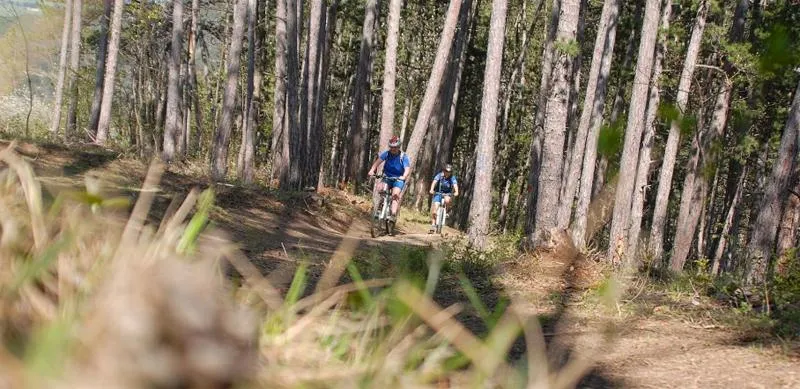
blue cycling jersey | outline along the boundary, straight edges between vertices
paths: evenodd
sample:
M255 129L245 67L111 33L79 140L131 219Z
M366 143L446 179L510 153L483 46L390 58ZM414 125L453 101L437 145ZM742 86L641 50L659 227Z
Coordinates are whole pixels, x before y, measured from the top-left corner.
M407 155L402 152L393 156L388 149L380 154L379 158L384 161L384 166L383 171L386 176L395 177L401 177L404 173L406 167L410 167L410 161Z
M455 176L451 174L449 178L445 178L442 172L439 172L433 179L437 184L436 188L438 192L447 193L451 193L453 190L453 186L458 184L457 180Z

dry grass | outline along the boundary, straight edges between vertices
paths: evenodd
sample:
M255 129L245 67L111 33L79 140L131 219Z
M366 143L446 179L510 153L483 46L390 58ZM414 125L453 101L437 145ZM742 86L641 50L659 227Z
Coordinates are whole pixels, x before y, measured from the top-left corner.
M602 349L579 353L559 368L551 369L545 356L545 340L537 318L524 316L512 305L484 338L476 336L454 318L463 306L440 307L423 291L405 280L363 280L350 262L356 248L355 239L345 237L311 293L305 264L300 266L283 296L222 232L207 227L214 192L192 190L182 203L176 203L159 224L146 222L164 168L158 163L153 163L130 213L124 199L91 190L56 193L54 201L47 201L31 168L14 150L14 143L0 152L0 370L0 388L78 387L83 388L298 388L319 387L432 388L436 387L559 388L573 387L592 365L592 357ZM512 344L522 334L529 350L525 370L508 364L506 356ZM340 286L339 281L346 271L354 283Z

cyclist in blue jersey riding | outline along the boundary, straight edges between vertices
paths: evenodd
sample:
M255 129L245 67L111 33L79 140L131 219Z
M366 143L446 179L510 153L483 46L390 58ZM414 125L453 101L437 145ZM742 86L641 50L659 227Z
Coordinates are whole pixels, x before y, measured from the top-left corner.
M388 144L389 149L382 152L375 160L368 173L370 177L374 176L379 165L384 162L383 173L384 176L379 190L383 191L391 189L392 196L391 213L390 220L394 222L401 200L401 194L410 171L410 159L405 153L400 150L400 139L396 136L392 136Z
M459 192L458 183L456 178L452 173L452 166L448 163L444 169L435 176L432 181L429 192L430 194L434 195L431 210L431 222L430 233L435 232L436 220L436 214L439 207L443 204L445 207L446 211L450 209L451 197L457 197Z

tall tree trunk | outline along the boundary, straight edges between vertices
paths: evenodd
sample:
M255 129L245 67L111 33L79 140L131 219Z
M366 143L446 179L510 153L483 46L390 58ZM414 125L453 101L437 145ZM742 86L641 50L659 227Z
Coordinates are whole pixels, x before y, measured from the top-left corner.
M609 244L609 256L613 263L619 263L624 260L628 264L633 257L627 248L631 245L627 241L629 230L632 197L634 188L636 171L646 110L648 89L652 71L654 51L657 36L660 11L660 0L646 0L644 18L635 71L627 124L617 183Z
M385 52L382 95L381 114L381 121L379 141L379 147L386 145L391 137L394 126L395 97L396 89L397 55L399 32L401 17L402 0L390 0L387 21L386 45Z
M798 83L789 115L781 140L777 159L773 166L771 176L759 208L759 212L754 224L754 228L748 246L748 252L751 263L747 268L746 279L749 285L762 285L766 279L774 250L782 211L782 205L786 200L790 178L795 169L797 163L798 141L800 134L800 83Z
M325 14L323 38L324 43L321 58L321 69L319 73L317 100L315 103L315 134L325 134L324 110L327 103L329 71L330 65L330 57L333 41L333 36L336 30L337 16L339 0L334 0L333 4L329 5ZM326 175L322 161L322 155L320 155L320 170L317 188L324 185L324 179ZM330 142L335 146L338 130L333 130L334 139ZM324 143L320 140L322 147L324 147Z
M778 258L786 255L789 250L795 247L797 229L800 216L800 180L798 176L800 172L795 165L795 170L790 180L794 182L791 189L786 188L788 192L783 207L783 213L778 233L776 252Z
M556 50L553 54L553 67L544 117L541 169L539 175L536 209L535 226L531 239L537 246L545 243L549 237L559 225L558 218L558 201L562 179L563 153L568 121L569 99L572 70L573 57L568 53L562 50ZM561 0L561 11L556 38L559 42L568 43L575 42L579 20L581 0Z
M327 2L323 0L314 0L311 4L309 26L309 32L307 37L306 52L302 88L300 125L305 137L305 142L308 158L304 166L303 187L317 188L323 151L322 147L324 134L316 123L317 117L316 105L319 99L320 87L320 73L322 69L322 58L321 53L324 49L325 39L326 10Z
M727 120L728 106L732 86L727 79L722 81L715 103L711 123L708 129L699 129L699 133L694 137L692 145L693 155L689 163L682 190L680 207L676 225L676 231L670 263L671 270L680 271L687 260L702 208L709 185L706 175L706 166L713 161L714 157L711 152L710 147L716 138L722 136Z
M427 194L430 177L434 175L435 166L442 167L448 162L455 122L455 112L460 84L461 71L460 62L468 43L469 37L473 30L472 7L478 3L471 0L465 0L461 5L457 32L452 47L445 78L442 82L429 124L425 144L414 165L414 181L416 198L415 207L421 211L425 205L424 201L431 199Z
M666 37L662 32L656 51L654 62L644 128L644 132L640 152L634 187L628 239L629 245L629 250L635 258L639 258L637 250L644 208L644 202L648 186L651 160L650 156L655 136L655 121L660 102L660 80L663 69L663 62L666 55L667 46ZM660 31L665 32L669 30L672 7L672 0L666 0L661 17Z
M168 162L175 158L179 133L182 129L183 119L181 111L182 101L182 95L180 77L183 49L182 43L183 39L183 0L173 0L171 49L168 63L169 73L168 77L166 117L163 144L163 159Z
M623 62L621 66L622 70L618 79L618 83L614 98L612 102L610 117L608 121L611 126L621 126L620 117L623 113L625 104L624 97L628 80L627 74L631 67L635 47L636 37L636 26L641 25L643 2L636 2L633 18L633 26L629 33L628 41L625 52ZM609 166L609 155L601 155L596 165L594 180L592 187L592 198L598 196L602 193L606 183L607 170Z
M235 109L240 68L240 59L243 42L244 28L247 10L247 0L236 0L233 15L233 24L227 64L227 71L222 104L221 117L216 129L213 143L211 163L211 171L212 179L216 181L224 180L227 172L230 139L234 120L234 109Z
M539 193L539 175L541 171L542 157L542 142L543 134L542 125L544 121L544 114L550 89L551 75L553 68L553 48L558 30L559 15L561 11L561 0L553 0L551 5L550 14L544 45L542 49L542 74L539 83L539 91L536 106L536 116L534 116L533 135L528 161L530 168L528 175L528 196L527 200L528 210L525 221L525 233L532 238L536 223L536 206ZM530 238L530 243L535 242Z
M471 41L473 28L476 22L475 13L475 8L478 2L471 0L467 0L462 3L460 14L459 26L464 26L457 31L452 51L453 59L448 72L453 72L454 76L448 79L446 91L446 103L441 107L444 120L440 142L436 144L436 166L443 166L450 162L453 138L456 121L456 112L458 107L464 67L465 67L467 50Z
M353 191L357 189L364 173L365 150L367 145L368 116L367 111L370 98L370 81L372 69L372 53L375 40L375 21L378 16L377 0L369 0L366 4L358 64L356 75L353 99L353 107L350 125L351 136L349 145L347 167L347 181L353 183Z
M108 41L108 31L112 9L112 0L103 0L104 6L103 16L101 18L96 62L95 83L95 89L93 94L93 98L90 115L90 121L88 131L94 137L96 135L102 97L106 57Z
M566 203L560 205L559 218L568 215L576 189L580 188L575 214L575 219L572 229L573 240L578 247L583 247L585 238L586 216L591 196L591 192L597 155L597 145L605 100L608 80L611 69L617 27L619 16L619 0L606 0L602 9L593 52L586 89L586 95L581 113L576 140L585 139L583 152L573 154L565 195Z
M712 276L717 276L722 268L723 270L722 260L726 251L726 247L733 223L738 217L739 203L744 189L746 174L747 176L747 167L744 167L741 172L737 181L738 184L726 214L725 220L722 228L713 260L712 272Z
M247 27L247 39L248 43L247 64L246 96L244 102L245 112L244 125L242 131L242 140L240 146L240 159L237 168L238 177L246 184L252 183L254 178L255 150L255 124L256 108L255 91L256 85L255 62L256 42L257 8L258 10L257 0L248 0ZM260 83L260 74L258 82Z
M305 160L305 132L299 127L298 112L298 99L299 61L298 48L299 36L298 23L302 20L299 16L302 12L302 0L286 0L286 8L287 12L286 19L287 41L287 89L287 127L285 141L289 144L288 148L289 152L286 157L288 169L287 181L281 183L281 188L285 190L299 190L302 186L302 177Z
M72 4L73 8L72 13L72 26L70 50L69 79L69 88L71 97L65 132L65 141L75 135L78 130L77 117L77 111L78 97L80 56L81 44L82 4L82 0L73 0Z
M401 118L400 135L400 140L401 144L404 144L406 132L408 125L412 102L410 93L405 93L403 113Z
M65 6L60 53L59 60L57 81L55 89L55 97L54 110L51 122L50 129L51 135L57 136L60 126L64 84L67 65L67 57L69 50L70 34L70 30L72 15L72 0L66 0Z
M492 177L494 162L494 150L498 100L503 56L504 32L506 20L507 8L507 0L493 0L489 31L486 65L485 69L479 133L476 155L475 180L473 190L473 197L470 209L470 216L469 239L471 244L479 250L484 250L489 230L489 219L491 211L492 197Z
M96 143L101 145L105 144L108 136L111 119L111 111L113 100L114 84L121 31L122 17L124 4L124 0L114 0L114 7L111 24L111 38L108 48L108 56L106 66L100 114L96 139Z
M698 192L702 195L701 201L705 201L704 195L708 188L708 183L705 175L706 167L715 160L716 156L711 147L715 139L723 135L727 119L733 85L729 76L733 71L733 65L727 58L723 58L724 77L717 93L711 125L706 137L701 142L696 144L695 156L690 164L690 168L685 178L677 224L677 231L671 261L671 268L676 271L681 270L687 258L692 237L697 225L697 212L691 212L700 205L687 203L688 199L695 200ZM749 0L739 0L734 15L734 22L729 32L728 42L737 43L743 40L743 26L749 6Z
M544 113L549 93L553 63L553 49L559 22L559 17L561 6L561 0L552 0L551 13L546 36L542 52L542 71L539 88L534 122L533 137L529 154L528 166L530 166L527 185L528 189L528 196L527 200L528 210L526 217L525 233L532 237L535 228L538 197L543 145L542 141L543 135L542 124L544 120ZM534 242L531 238L530 243Z
M197 48L199 29L199 0L192 0L190 34L188 42L189 66L189 91L194 113L195 129L193 137L187 137L188 146L186 151L190 154L199 149L199 145L202 139L203 125L203 114L200 102L197 77L197 59L199 51Z
M272 123L272 149L273 178L277 178L282 182L287 181L289 145L287 139L286 116L287 92L286 88L287 66L287 59L286 0L277 0L276 10L275 57L275 63L274 103Z
M659 184L654 207L650 238L650 248L654 261L659 262L663 254L664 233L669 197L672 185L672 180L680 139L681 130L679 120L673 120L670 124L670 129L664 151L663 161L658 180ZM708 5L705 0L699 4L699 6L685 56L683 68L680 78L676 99L676 107L682 116L685 113L696 63L705 27Z
M447 61L454 38L457 23L462 0L450 0L445 19L439 43L429 79L426 88L408 144L406 152L412 164L416 164L416 159L423 141L427 132L428 126L442 82L443 75L447 66Z
M577 117L577 108L580 97L580 92L582 60L582 48L584 40L585 20L586 16L587 0L581 0L579 15L579 20L576 37L576 41L579 49L575 55L571 67L571 87L568 101L567 140L564 146L564 151L562 173L562 181L560 185L559 198L559 204L569 202L569 208L566 208L569 214L564 220L558 216L558 229L565 229L569 227L570 222L572 205L574 201L574 193L569 201L565 200L567 196L565 192L568 175L569 175L573 158L579 153L581 159L584 152L585 142L585 137L579 139L577 135L578 118ZM556 213L561 212L558 207Z

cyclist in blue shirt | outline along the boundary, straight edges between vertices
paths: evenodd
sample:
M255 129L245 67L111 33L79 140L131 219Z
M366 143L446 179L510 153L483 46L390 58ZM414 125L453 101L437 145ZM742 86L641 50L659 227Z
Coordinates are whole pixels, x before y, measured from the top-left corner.
M389 149L384 151L376 158L369 171L368 176L374 176L379 165L383 162L384 166L383 170L384 176L379 190L384 191L391 188L392 196L391 213L390 220L394 222L401 200L401 194L408 176L411 170L409 157L400 150L400 141L397 136L393 136L388 143Z
M434 177L431 184L429 193L434 195L431 210L431 222L430 233L435 232L436 214L439 206L443 203L447 210L449 210L451 202L451 197L457 197L459 192L458 183L456 178L452 173L452 166L448 163L443 170Z

